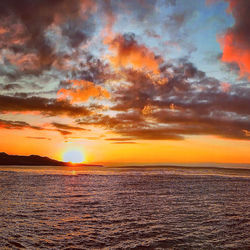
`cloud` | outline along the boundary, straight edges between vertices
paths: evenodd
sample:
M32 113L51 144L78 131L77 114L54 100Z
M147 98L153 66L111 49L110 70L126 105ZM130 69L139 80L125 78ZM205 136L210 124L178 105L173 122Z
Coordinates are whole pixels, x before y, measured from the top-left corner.
M34 126L31 125L26 122L22 121L16 121L6 120L0 119L0 128L9 129L25 129L29 128L27 129L43 130L43 128L42 127Z
M40 64L39 66L39 60L38 56L34 53L17 53L10 51L9 52L9 53L5 55L5 58L10 64L15 66L19 71L32 72L34 73L38 71L39 71Z
M43 115L50 116L61 116L61 115L73 117L89 115L89 111L85 107L81 106L75 106L69 103L68 101L52 99L40 97L31 97L23 98L19 97L9 96L0 95L0 113L8 113L12 112L17 113L25 113L25 112L29 113L36 112Z
M95 1L89 0L55 0L51 1L47 0L35 0L37 1L24 0L21 2L16 0L10 1L1 1L0 6L0 17L2 25L0 35L1 37L0 48L5 50L5 57L12 65L16 66L18 71L37 74L43 71L51 68L53 64L63 56L61 53L57 53L54 46L55 36L52 31L49 36L48 32L56 26L61 34L68 43L69 47L75 48L84 43L91 37L94 30L94 23L91 18L96 9L96 5Z
M151 51L146 46L138 44L133 33L128 33L130 34L118 35L111 39L106 38L105 43L106 45L107 43L109 50L114 54L107 57L111 63L115 68L124 67L132 67L133 69L146 70L153 72L155 74L159 74L159 66L161 59L158 57Z
M62 27L62 36L67 38L69 42L70 47L75 48L79 47L80 44L84 42L88 42L86 41L91 37L94 30L94 25L92 21L91 23L90 19L88 20L84 19L86 20L71 20L65 23Z
M88 130L77 126L73 126L66 124L59 123L55 122L53 122L52 125L57 128L59 129L68 130L84 131Z
M69 99L71 103L87 101L90 97L95 98L101 99L102 98L109 98L109 94L107 90L100 86L93 83L85 80L72 80L67 82L69 84L63 84L68 88L61 88L58 92L58 99L60 100Z
M119 131L119 133L126 136L130 136L135 139L144 140L182 140L185 138L181 135L176 134L178 133L173 133L167 129L163 129L158 127L156 128L144 128L132 129L128 131L122 130L123 131Z
M51 140L51 138L45 137L40 137L32 136L28 136L25 138L31 139L44 140Z
M22 88L21 85L17 84L0 84L0 89L3 90L9 91L10 90L18 89Z
M242 130L245 134L245 135L250 137L250 131L246 130Z
M51 131L55 131L60 133L61 135L66 136L71 135L72 133L72 131L87 131L89 130L79 127L55 122L51 124L52 126L56 128L57 129L52 129L47 127L48 124L44 124L43 126L35 126L23 121L16 121L6 120L0 119L0 128L3 129L12 129L19 130L26 129L30 129L42 131L42 130ZM51 140L51 138L40 136L28 136L25 138L34 139L42 139Z
M54 131L59 132L60 134L64 136L71 135L72 133L72 131L86 131L88 130L80 127L64 124L60 123L52 123L51 125L55 127L57 129L46 128L46 124L42 126L34 126L29 124L29 123L22 121L16 121L6 120L0 119L0 128L3 129L16 129L14 130L27 129L39 130ZM28 136L25 138L36 139L42 139L51 140L50 138L41 136Z
M104 84L112 79L113 80L118 79L118 75L113 72L112 71L110 65L105 62L99 58L93 55L88 52L84 52L79 63L77 70L74 70L69 76L70 79L75 79L78 81L82 80L86 81L91 82L97 85L104 85ZM61 81L59 88L67 88L73 83L72 80L68 81Z
M250 131L250 111L249 107L250 99L250 89L243 85L235 85L221 82L214 78L207 77L204 72L200 71L191 63L183 59L172 64L168 63L163 64L161 68L161 74L168 75L169 83L162 85L154 84L152 78L148 77L147 72L139 71L131 69L122 70L123 76L127 83L126 85L114 87L111 97L112 106L109 108L115 113L110 115L97 112L87 117L78 120L78 124L101 126L120 136L134 140L181 140L190 135L212 135L220 137L235 139L249 140L249 136L243 131Z
M111 142L114 144L137 144L137 142L129 141L119 141L115 142Z
M224 0L229 3L229 7L228 11L231 12L235 20L235 22L233 26L227 29L227 30L219 39L223 52L221 60L226 63L237 63L240 69L240 77L246 76L250 80L250 38L249 40L250 34L250 21L249 16L250 2L243 0Z
M57 131L62 135L64 136L69 135L73 134L72 133L72 132L65 130L58 129Z
M159 53L171 45L187 46L187 39L183 39L189 25L185 26L186 21L194 14L194 10L183 11L183 6L166 11L164 18L158 10L162 5L175 5L175 1L137 0L133 1L47 0L22 1L13 0L0 2L0 70L1 82L0 89L9 93L0 95L0 113L34 113L46 116L68 116L76 120L74 124L47 121L48 131L57 131L65 137L73 137L74 133L87 131L88 126L100 127L113 134L115 138L108 138L104 140L119 144L135 143L135 140L182 140L191 135L211 135L226 138L249 140L250 121L250 89L246 86L229 82L222 82L205 74L186 58L166 60L168 54ZM236 23L227 30L221 40L223 51L221 58L230 67L240 71L242 76L249 74L248 63L249 52L248 32L249 28L246 10L248 6L247 1L225 0L230 3L230 8ZM1 120L1 128L18 129L26 128L43 129L24 122ZM129 20L131 27L143 27L133 30L139 33L119 33L120 21ZM154 29L153 25L161 19L161 24ZM152 37L144 43L144 35ZM165 46L155 50L157 44ZM95 33L95 24L99 26ZM22 92L14 92L21 88ZM96 137L84 137L88 138L99 139ZM124 30L130 30L129 26Z

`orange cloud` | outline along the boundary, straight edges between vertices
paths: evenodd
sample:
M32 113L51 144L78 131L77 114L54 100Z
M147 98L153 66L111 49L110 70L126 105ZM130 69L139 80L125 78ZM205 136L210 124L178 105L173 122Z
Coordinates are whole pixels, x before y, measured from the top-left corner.
M240 69L240 77L242 77L247 74L249 80L250 78L250 50L248 50L237 45L236 39L234 34L228 32L228 33L224 35L224 37L220 40L221 46L222 44L223 54L221 59L223 62L230 63L237 63Z
M142 113L143 115L147 115L152 114L153 110L152 106L148 105L145 105L143 109L142 108Z
M129 34L122 35L118 34L114 39L110 38L106 38L104 41L105 45L107 43L109 50L114 54L107 57L108 59L115 68L124 67L132 67L136 70L145 70L153 72L155 74L159 74L159 65L160 61L150 49L143 45L138 44L133 35Z
M250 131L246 130L242 129L244 130L242 130L245 135L249 137L250 137Z
M68 89L64 88L60 89L57 94L59 95L58 99L69 99L73 103L78 102L82 102L87 101L90 97L101 98L109 98L110 96L108 91L100 86L96 85L92 82L87 81L83 80L72 80L67 83L69 83L69 87Z
M227 63L237 63L239 67L240 71L240 77L247 76L250 80L250 46L249 39L250 23L249 14L250 2L243 0L226 0L229 4L228 12L231 12L235 20L235 24L230 28L227 31L219 40L223 51L223 54L221 60Z

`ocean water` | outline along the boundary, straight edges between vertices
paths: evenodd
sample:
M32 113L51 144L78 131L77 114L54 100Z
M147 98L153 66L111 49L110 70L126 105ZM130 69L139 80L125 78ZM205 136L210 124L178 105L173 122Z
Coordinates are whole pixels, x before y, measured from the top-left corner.
M150 168L104 168L100 168L32 167L0 167L0 249L134 249L250 249L250 170L214 169L196 169L154 167Z

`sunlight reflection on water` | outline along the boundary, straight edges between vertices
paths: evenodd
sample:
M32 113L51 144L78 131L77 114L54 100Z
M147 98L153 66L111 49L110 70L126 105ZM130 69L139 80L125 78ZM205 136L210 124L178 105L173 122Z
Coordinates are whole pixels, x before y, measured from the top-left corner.
M0 171L4 171L25 172L28 174L52 174L69 175L88 174L107 175L134 174L143 175L166 174L197 175L214 175L229 176L250 177L250 168L220 168L198 167L190 167L160 166L118 166L114 167L96 166L85 166L81 167L75 166L0 166Z

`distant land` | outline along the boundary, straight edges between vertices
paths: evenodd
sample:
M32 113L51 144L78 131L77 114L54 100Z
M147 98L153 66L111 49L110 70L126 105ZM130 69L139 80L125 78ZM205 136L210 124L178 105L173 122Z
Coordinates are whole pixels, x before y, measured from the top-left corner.
M47 157L43 157L38 155L22 156L18 155L10 155L6 153L2 152L0 154L0 165L18 165L25 166L23 165L30 166L67 166L71 165L70 163L66 162L58 161ZM101 166L103 165L84 164L72 164L75 166Z

